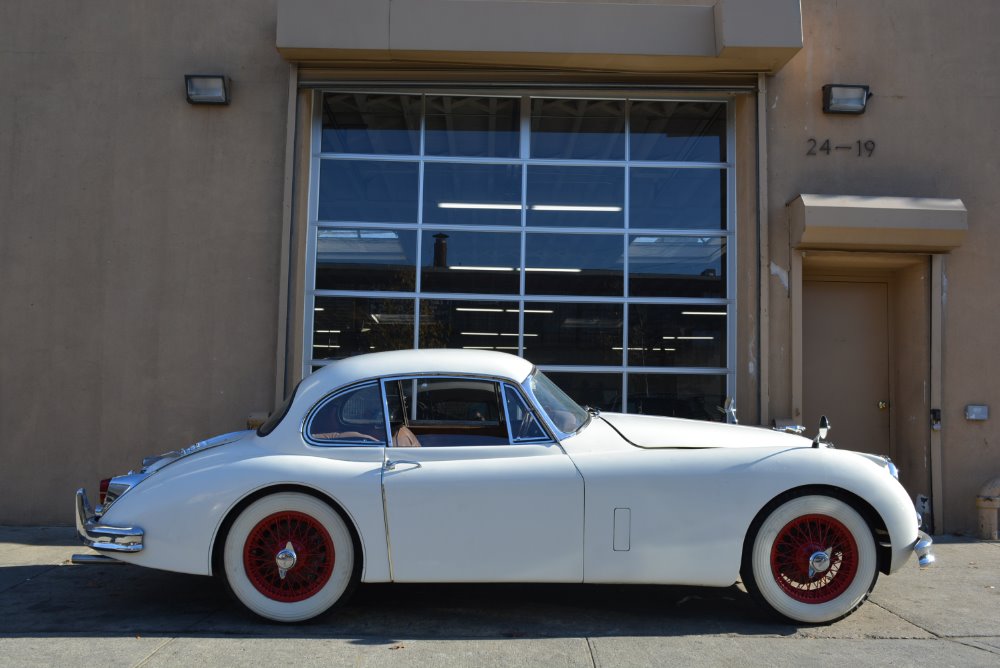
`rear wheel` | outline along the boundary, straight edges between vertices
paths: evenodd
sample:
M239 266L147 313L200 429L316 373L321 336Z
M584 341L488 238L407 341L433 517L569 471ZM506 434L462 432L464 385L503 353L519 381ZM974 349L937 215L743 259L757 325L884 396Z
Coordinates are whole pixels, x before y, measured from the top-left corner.
M874 586L877 576L877 554L873 534L866 520L846 502L829 496L810 495L790 498L766 515L748 539L748 547L744 554L742 576L748 591L757 601L787 620L809 623L829 623L850 614L862 604Z
M234 595L252 612L269 619L284 622L302 621L321 614L343 599L357 581L354 545L349 528L339 514L320 499L301 493L283 492L261 498L245 508L234 521L225 539L223 561L225 577Z

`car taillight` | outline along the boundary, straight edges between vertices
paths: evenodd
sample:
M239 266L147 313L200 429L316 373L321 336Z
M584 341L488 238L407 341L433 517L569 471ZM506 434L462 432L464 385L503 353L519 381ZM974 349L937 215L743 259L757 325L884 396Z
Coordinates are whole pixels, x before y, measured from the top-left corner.
M104 505L111 478L100 480L99 491L99 504Z

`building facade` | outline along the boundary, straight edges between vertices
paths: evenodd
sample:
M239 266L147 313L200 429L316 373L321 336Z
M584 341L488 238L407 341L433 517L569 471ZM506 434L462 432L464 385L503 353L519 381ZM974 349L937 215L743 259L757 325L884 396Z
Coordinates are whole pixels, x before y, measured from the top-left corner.
M973 532L978 486L1000 473L1000 446L988 409L997 396L991 340L1000 296L990 286L1000 234L991 223L998 165L990 122L998 108L1000 77L987 49L1000 9L985 0L954 3L791 0L512 1L508 0L257 0L244 3L0 3L0 147L0 300L0 419L4 485L14 493L0 514L2 523L68 523L71 491L138 464L141 457L237 428L274 407L301 377L340 358L378 349L458 347L505 350L532 360L579 401L602 408L717 420L726 397L735 397L742 423L815 426L827 413L840 446L891 455L911 496L924 496L936 532ZM229 105L188 104L183 77L191 74L221 74L231 82ZM872 94L860 115L824 111L824 87L862 85Z

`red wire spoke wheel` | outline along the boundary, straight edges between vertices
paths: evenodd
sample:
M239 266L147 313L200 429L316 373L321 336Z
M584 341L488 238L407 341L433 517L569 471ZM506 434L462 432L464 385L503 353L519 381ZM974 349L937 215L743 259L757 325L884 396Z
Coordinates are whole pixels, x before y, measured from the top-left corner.
M319 591L328 581L333 572L336 557L333 541L323 525L310 516L300 512L281 512L266 517L254 527L245 543L243 561L247 576L258 591L273 600L290 603L307 599ZM296 561L286 572L282 573L276 558L290 544Z
M832 517L813 514L794 519L779 531L771 552L771 569L776 583L793 599L806 603L825 603L833 600L845 592L856 576L858 564L857 545L849 530L840 522ZM818 558L821 568L816 568L812 562L815 557L826 554L826 564L822 564L822 557Z
M877 553L872 529L858 511L844 500L820 494L789 497L760 513L748 532L741 571L742 580L752 598L784 620L814 624L831 622L851 614L867 597L877 579Z
M298 622L316 617L345 599L360 579L360 561L356 556L352 532L340 514L321 499L298 492L279 492L258 499L240 511L233 521L223 542L222 565L226 583L235 597L252 612L264 618L282 622Z

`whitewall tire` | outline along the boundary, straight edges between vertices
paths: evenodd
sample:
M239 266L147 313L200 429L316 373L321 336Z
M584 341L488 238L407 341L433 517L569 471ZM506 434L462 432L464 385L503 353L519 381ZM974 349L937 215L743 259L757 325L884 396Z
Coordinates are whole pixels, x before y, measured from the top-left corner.
M224 543L223 562L225 578L234 595L251 611L265 618L281 622L298 622L320 615L345 597L356 583L355 552L351 533L340 514L320 499L302 493L281 492L258 499L243 510L230 527Z
M752 597L782 617L795 622L814 623L829 623L850 614L862 604L874 586L878 573L877 553L872 531L865 519L849 504L839 499L822 495L807 495L789 499L769 513L750 538L749 551L745 553L742 572L744 583Z

